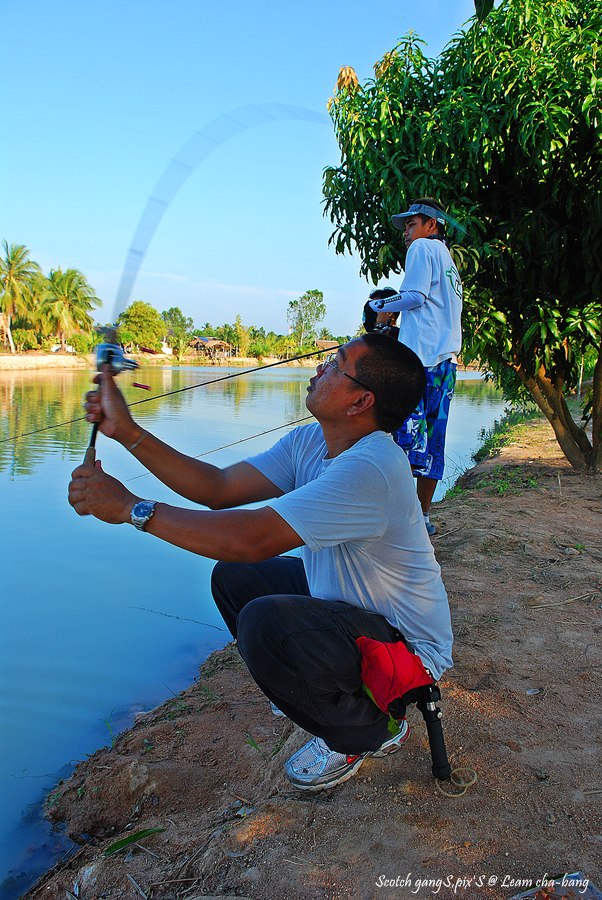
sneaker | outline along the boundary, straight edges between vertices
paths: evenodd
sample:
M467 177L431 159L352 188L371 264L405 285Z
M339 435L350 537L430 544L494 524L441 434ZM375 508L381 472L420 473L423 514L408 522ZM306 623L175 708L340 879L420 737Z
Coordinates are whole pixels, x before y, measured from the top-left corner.
M277 717L286 717L286 714L281 710L272 702L270 700L270 709L273 715Z
M292 756L285 764L285 773L295 788L315 792L335 787L352 777L368 757L383 757L398 750L409 737L409 727L407 722L402 720L398 734L386 741L376 750L356 755L344 754L331 750L322 738L314 737Z

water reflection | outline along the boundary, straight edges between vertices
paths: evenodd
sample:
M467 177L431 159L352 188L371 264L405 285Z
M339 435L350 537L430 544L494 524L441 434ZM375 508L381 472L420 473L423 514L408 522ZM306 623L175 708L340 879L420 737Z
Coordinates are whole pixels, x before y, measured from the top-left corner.
M157 367L145 371L145 379L151 388L150 396L143 396L124 379L119 383L128 401L134 404L133 415L149 428L155 423L183 418L189 427L191 421L215 426L214 437L224 436L233 422L244 417L251 408L254 421L263 423L264 417L269 418L269 427L303 418L307 415L305 403L307 382L312 373L310 369L287 369L249 374L236 370L218 370L214 369ZM8 471L12 477L33 474L47 452L65 451L72 458L80 457L89 440L90 426L84 421L82 405L84 394L90 387L91 372L3 372L0 381L0 471ZM491 385L480 378L460 376L452 409L452 417L458 421L466 412L458 406L462 401L474 412L500 403L499 395ZM153 400L153 395L166 395Z

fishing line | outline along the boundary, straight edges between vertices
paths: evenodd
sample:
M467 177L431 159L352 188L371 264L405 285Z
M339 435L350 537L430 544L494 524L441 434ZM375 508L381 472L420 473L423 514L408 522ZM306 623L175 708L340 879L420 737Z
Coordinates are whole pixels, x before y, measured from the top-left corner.
M194 459L200 459L206 456L254 439L275 432L284 428L293 426L310 420L314 416L307 416L263 431L207 451L192 457ZM151 472L145 472L125 480L125 484L151 474Z
M220 377L148 397L127 404L128 408L198 388L245 375L260 372L266 369L314 356L318 356L331 351L337 348L333 346L323 350L315 350L286 359L281 360L258 367L231 373ZM86 416L81 416L74 419L10 436L0 440L0 444L16 441L22 437L31 436L86 420Z
M213 384L236 377L260 371L289 362L333 351L334 347L327 350L316 350L287 359L264 365L264 366L248 369L228 375L191 385L171 391L138 400L128 404L128 408L159 399L195 389L195 388Z

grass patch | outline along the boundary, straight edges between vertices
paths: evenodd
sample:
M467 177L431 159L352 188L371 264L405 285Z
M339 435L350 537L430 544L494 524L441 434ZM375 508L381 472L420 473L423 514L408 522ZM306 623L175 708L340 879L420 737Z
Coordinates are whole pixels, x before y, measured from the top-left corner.
M475 489L488 489L490 493L494 493L502 496L508 493L519 493L526 489L532 489L538 487L538 481L537 477L525 471L522 467L510 468L499 465L494 467L492 471L476 482Z
M160 717L165 720L172 720L188 714L192 711L192 707L182 699L177 698L166 702L166 712Z
M502 447L506 446L519 436L524 426L531 421L542 417L541 411L536 407L531 407L518 411L509 411L489 429L483 429L480 435L481 445L472 455L474 462L480 462L497 455Z
M446 491L443 500L452 499L464 495L466 491L458 482Z
M480 446L471 455L475 463L495 457L500 452L501 448L515 441L529 422L543 418L541 412L537 407L533 406L513 411L506 412L500 420L496 420L491 428L487 429L483 428L479 434ZM489 487L501 495L519 487L533 487L537 487L537 479L524 475L516 475L504 476L500 475L502 466L485 478L481 479L474 487L478 488ZM455 484L446 491L443 499L447 500L460 497L466 493L466 488L461 484L461 475Z

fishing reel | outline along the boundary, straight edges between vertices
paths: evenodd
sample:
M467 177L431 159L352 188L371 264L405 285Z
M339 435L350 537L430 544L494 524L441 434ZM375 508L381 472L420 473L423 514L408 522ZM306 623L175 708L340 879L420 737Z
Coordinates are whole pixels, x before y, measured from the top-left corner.
M133 370L138 368L138 363L134 360L125 356L122 348L119 344L110 342L105 342L98 345L96 349L96 362L97 370L100 371L105 364L109 366L111 375L115 376L125 370ZM99 426L96 422L93 426L89 445L86 451L84 462L88 464L94 464L95 458L95 445Z
M138 368L138 363L133 359L126 357L121 346L114 343L100 343L96 349L96 362L98 371L100 371L103 365L107 364L110 368L112 375L117 375L125 370L133 370Z

